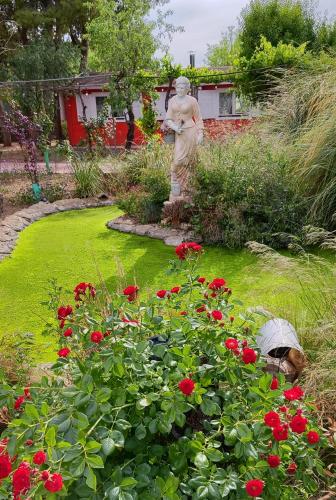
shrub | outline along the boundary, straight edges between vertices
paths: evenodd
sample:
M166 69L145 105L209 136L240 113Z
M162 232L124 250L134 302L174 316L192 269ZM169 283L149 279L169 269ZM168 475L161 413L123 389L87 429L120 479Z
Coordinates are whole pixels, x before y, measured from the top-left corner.
M193 200L198 213L195 219L195 225L207 242L220 242L230 247L242 247L247 240L255 240L266 243L273 243L272 234L279 231L294 232L302 225L304 218L304 207L300 199L296 194L295 185L289 175L287 153L268 141L257 131L229 138L225 143L211 142L201 149L200 161L195 174L195 191Z
M78 197L85 198L96 195L101 189L102 174L98 162L98 158L91 154L80 157L76 155L72 155L71 160L71 165L75 183L75 192Z
M97 290L89 283L80 283L74 289L76 306L64 305L58 309L60 349L53 369L58 378L42 379L40 384L15 392L8 386L1 386L0 401L6 405L13 417L2 441L2 483L0 489L3 498L23 494L32 498L78 498L142 499L227 498L236 499L257 496L287 500L311 497L318 489L324 473L318 453L327 444L310 413L310 406L299 386L291 388L280 375L275 385L271 375L264 373L264 364L255 347L252 314L234 316L235 303L224 279L218 278L208 282L197 275L197 262L202 249L195 243L179 245L176 252L181 260L172 263L171 272L181 279L180 286L158 292L149 298L139 297L139 287L130 284L123 292L110 295Z

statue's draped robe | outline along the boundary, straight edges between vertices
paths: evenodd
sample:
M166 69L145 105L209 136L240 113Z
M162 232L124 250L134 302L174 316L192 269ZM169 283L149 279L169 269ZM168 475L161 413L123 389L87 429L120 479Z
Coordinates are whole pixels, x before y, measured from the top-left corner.
M169 102L166 120L172 120L177 126L181 126L183 131L182 134L175 134L175 148L172 169L172 181L176 180L180 185L182 196L190 194L190 176L197 157L197 147L199 131L204 129L204 126L198 103L194 97L187 95L184 99L180 99L178 96L174 96Z

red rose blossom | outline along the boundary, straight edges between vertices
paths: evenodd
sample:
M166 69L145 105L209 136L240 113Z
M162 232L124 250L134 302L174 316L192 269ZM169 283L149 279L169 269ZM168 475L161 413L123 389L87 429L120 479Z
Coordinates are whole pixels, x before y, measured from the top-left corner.
M238 341L234 338L229 338L225 340L225 345L227 349L232 350L238 349L239 345Z
M195 384L193 380L189 378L186 378L179 382L178 386L181 391L183 394L188 396L191 395L194 390L195 386Z
M305 432L308 421L308 420L300 415L295 415L292 419L289 425L293 432L300 434L301 434L304 432Z
M25 396L21 395L23 396L19 396L16 400L14 404L14 408L15 410L19 410L24 402L25 402Z
M66 358L70 353L71 352L69 348L65 347L66 348L63 348L58 351L58 355L59 357L63 357Z
M286 390L283 391L283 394L287 400L292 401L296 400L300 400L304 395L304 391L298 386L294 386L293 388Z
M187 316L187 311L181 311L180 314L182 316Z
M47 456L45 452L41 450L40 450L36 452L33 457L33 463L37 465L41 465L45 463L47 460Z
M96 290L94 286L90 283L86 282L80 282L74 289L74 296L76 301L78 301L82 300L82 296L86 296L87 294L90 298L90 296L94 298L96 294Z
M297 467L296 463L292 462L291 465L290 463L287 469L287 473L291 475L294 475L296 473Z
M277 441L283 441L287 439L288 437L288 427L285 425L279 425L276 427L274 427L272 431L274 439Z
M317 431L312 430L308 432L306 436L309 444L315 444L320 441L320 437Z
M48 478L49 480L50 475L50 472L47 470L43 470L41 473L41 480L46 481Z
M66 306L62 306L58 308L58 320L63 320L73 313L73 308L69 305Z
M279 456L277 455L270 455L267 457L267 461L269 465L271 468L275 468L279 466L281 462L281 460Z
M49 492L55 493L59 491L63 488L63 479L61 475L62 474L54 473L45 481L44 486Z
M166 290L159 290L156 294L158 298L162 299L166 297L168 294L169 296L169 292Z
M98 331L94 331L93 333L92 331L90 338L93 343L95 343L99 344L104 338L102 332Z
M225 287L226 282L225 279L221 278L216 278L209 284L208 288L212 290L219 290Z
M248 364L255 363L257 359L257 352L250 348L246 347L242 349L242 359L245 364Z
M203 305L197 308L196 311L197 313L201 313L205 311L206 311L206 307L203 303Z
M174 287L169 291L174 294L178 294L180 292L181 288L177 286L175 287Z
M28 446L32 446L34 444L32 439L28 439L27 441L26 439L25 445Z
M0 455L0 481L5 478L8 477L11 472L12 468L11 460L7 452L4 454Z
M234 322L235 318L234 316L230 316L229 319L229 320L231 323Z
M247 494L252 497L257 497L261 495L263 491L264 486L264 482L261 480L257 479L253 479L246 482L245 489Z
M270 386L270 389L273 390L277 390L279 387L279 381L277 377L275 376L273 376Z
M279 406L279 411L283 413L287 413L289 410L289 408L285 406L281 406L280 408Z
M214 320L219 321L223 319L223 315L221 311L217 310L213 310L215 311L212 311L211 315Z
M29 490L31 486L30 478L31 474L31 469L29 463L25 462L22 462L14 473L12 480L14 497L16 497L20 494L26 494Z
M72 336L73 332L72 328L68 328L64 331L63 335L64 337L68 337Z
M133 302L136 299L139 289L138 287L134 285L130 285L123 290L123 293L126 297L127 295L127 299L129 302Z
M201 252L203 247L195 242L184 242L177 246L175 250L176 255L177 255L180 260L185 260L188 255L197 254Z
M265 425L269 427L274 428L280 425L280 423L281 423L279 414L273 411L271 411L264 415L264 421Z
M204 283L206 279L204 278L206 277L199 277L197 281L202 284Z

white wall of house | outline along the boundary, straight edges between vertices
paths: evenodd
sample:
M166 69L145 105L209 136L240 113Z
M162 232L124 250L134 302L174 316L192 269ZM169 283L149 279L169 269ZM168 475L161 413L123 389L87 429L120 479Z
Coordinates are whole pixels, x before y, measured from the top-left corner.
M97 92L87 93L83 92L81 96L76 95L76 99L77 113L79 121L83 121L83 110L82 99L86 109L86 119L93 119L97 118L97 104L96 97L108 97L110 93L106 92ZM139 100L133 103L133 111L135 115L135 119L141 118L142 112L142 104ZM120 121L122 121L126 119L121 115L121 111L117 119Z

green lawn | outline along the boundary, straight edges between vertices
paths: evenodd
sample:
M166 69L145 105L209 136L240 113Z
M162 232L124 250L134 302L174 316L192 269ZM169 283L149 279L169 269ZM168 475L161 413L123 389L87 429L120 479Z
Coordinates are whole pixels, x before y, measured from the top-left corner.
M61 213L47 217L33 224L22 232L12 257L0 263L0 333L32 332L36 335L37 355L42 360L49 360L55 346L45 346L46 339L40 336L43 326L51 313L40 303L46 299L50 279L55 278L59 285L70 291L79 281L90 281L98 285L102 278L109 289L136 281L142 289L157 289L176 284L173 278L165 275L167 261L174 256L174 248L165 246L162 241L110 231L105 226L106 221L118 216L121 212L115 207L109 207ZM231 251L224 248L207 248L202 260L200 272L208 277L225 277L234 291L235 296L245 300L247 304L262 305L272 308L274 312L283 313L289 305L294 306L296 285L295 280L280 276L268 271L263 271L258 259L245 251Z

